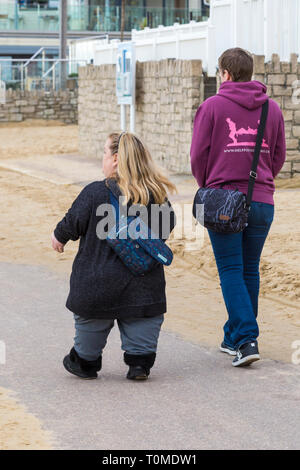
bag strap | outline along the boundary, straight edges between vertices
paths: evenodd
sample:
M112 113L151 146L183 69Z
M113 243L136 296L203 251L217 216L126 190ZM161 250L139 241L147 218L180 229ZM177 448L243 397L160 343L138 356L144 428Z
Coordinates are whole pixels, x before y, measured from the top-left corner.
M268 114L269 101L268 98L262 106L260 121L258 129L256 142L253 160L249 179L247 196L246 201L246 209L250 209L255 181L257 177L257 173L256 172L258 164L261 149L266 122Z
M115 195L111 189L112 188L109 188L110 198L111 203L113 206L115 210L116 221L118 224L119 218L119 204L118 200Z

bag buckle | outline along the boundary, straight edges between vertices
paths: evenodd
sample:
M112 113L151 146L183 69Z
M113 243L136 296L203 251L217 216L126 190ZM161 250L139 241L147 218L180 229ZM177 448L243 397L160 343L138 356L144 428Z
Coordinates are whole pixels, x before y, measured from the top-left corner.
M250 173L250 177L254 178L255 180L257 177L257 173L251 170Z
M250 207L245 200L243 207L245 208L243 209L245 209L249 212L250 211Z

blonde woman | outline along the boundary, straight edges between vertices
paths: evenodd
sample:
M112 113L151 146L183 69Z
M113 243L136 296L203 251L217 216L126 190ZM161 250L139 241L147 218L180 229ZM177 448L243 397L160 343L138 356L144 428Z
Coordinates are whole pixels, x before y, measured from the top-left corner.
M114 325L114 319L118 323L125 363L129 366L127 379L147 379L156 357L158 338L166 310L165 281L163 265L159 264L150 271L141 276L134 276L105 240L107 210L110 206L110 188L121 198L122 210L128 209L136 203L147 210L149 228L154 221L150 210L154 206L160 210L158 229L160 238L166 241L175 224L175 217L172 207L167 198L167 192L176 190L175 186L158 170L149 152L139 138L132 133L111 133L105 142L102 168L106 179L90 183L82 190L63 219L58 223L52 235L52 244L54 251L63 252L64 246L68 241L80 238L79 249L73 263L70 281L70 291L65 305L74 315L76 333L74 345L69 353L64 359L63 364L67 371L84 379L95 379L102 366L102 354L110 331Z

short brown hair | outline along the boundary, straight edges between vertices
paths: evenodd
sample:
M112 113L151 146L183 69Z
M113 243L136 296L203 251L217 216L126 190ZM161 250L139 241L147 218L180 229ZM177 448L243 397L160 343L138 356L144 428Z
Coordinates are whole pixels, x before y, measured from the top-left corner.
M239 48L232 48L223 52L219 59L219 68L223 73L226 69L231 76L233 82L240 82L251 81L253 73L253 58L251 54L247 51L243 49Z

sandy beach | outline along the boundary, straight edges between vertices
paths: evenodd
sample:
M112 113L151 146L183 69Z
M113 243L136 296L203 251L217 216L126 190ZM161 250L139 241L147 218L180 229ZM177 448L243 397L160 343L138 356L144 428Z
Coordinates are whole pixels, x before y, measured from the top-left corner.
M19 403L13 396L13 393L0 387L0 450L47 450L51 449L51 434L43 429L38 419L27 411L24 406Z
M300 177L276 181L275 206L275 218L262 255L261 266L261 292L259 317L261 353L264 357L286 362L291 362L291 343L300 338L300 270ZM81 189L78 185L59 185L0 167L1 198L2 208L0 241L1 245L0 261L19 264L44 265L56 272L70 274L73 260L78 248L78 242L68 242L62 255L52 250L50 236L57 223L64 215ZM187 240L169 240L175 256L172 266L166 269L168 306L164 327L193 342L217 348L222 336L222 327L226 318L226 311L223 302L216 267L208 237L205 232L203 247L190 250ZM41 163L44 155L77 153L77 127L40 122L0 126L1 149L0 160L11 158L24 158L36 155ZM22 406L8 397L5 391L0 390L0 448L51 448L50 441L35 418L26 413ZM177 204L191 202L197 185L188 177L178 177L178 194L174 200ZM204 292L196 289L199 278L206 280L207 287Z

